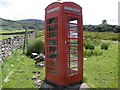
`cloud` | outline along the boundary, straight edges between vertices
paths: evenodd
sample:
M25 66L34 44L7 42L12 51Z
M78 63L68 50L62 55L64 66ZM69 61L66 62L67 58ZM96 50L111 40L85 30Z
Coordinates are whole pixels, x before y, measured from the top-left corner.
M56 0L0 0L0 17L2 18L14 20L27 19L40 19L44 20L45 12L45 10L44 10L47 6L48 5L53 2L58 1ZM118 24L117 20L118 18L118 9L117 11L118 7L118 0L61 0L61 2L66 1L71 1L76 3L82 6L83 10L83 23L86 24L101 24L102 20L104 20L104 19L108 20L108 23L113 24Z
M13 5L11 4L13 3L9 2L9 0L0 0L0 6L5 7L9 7Z

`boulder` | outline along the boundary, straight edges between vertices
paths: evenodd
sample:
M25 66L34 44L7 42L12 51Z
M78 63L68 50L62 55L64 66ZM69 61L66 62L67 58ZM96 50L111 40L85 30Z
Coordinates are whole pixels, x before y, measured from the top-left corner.
M35 71L31 73L40 74L40 72L39 72Z
M32 80L34 80L38 79L38 76L34 76L33 75Z
M34 58L35 62L36 60L35 64L37 64L39 62L44 61L45 57L44 55L40 55Z
M35 85L40 86L41 84L41 80L36 80L34 83Z
M35 66L42 67L46 65L43 64L38 64Z
M3 63L3 61L1 57L0 59L0 63Z
M38 54L36 53L32 53L31 56L31 58L34 58L38 56Z
M86 83L82 83L81 87L80 85L80 90L85 89L85 90L89 89L89 87Z

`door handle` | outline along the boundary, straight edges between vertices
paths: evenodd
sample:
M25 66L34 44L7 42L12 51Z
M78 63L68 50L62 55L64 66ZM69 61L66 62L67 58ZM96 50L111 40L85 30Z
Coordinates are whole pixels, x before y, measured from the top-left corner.
M68 40L65 40L65 44L69 44Z

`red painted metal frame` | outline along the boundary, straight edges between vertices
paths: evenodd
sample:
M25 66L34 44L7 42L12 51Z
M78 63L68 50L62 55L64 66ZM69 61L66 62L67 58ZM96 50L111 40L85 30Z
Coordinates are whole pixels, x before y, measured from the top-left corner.
M83 31L82 14L82 8L78 5L76 3L70 2L66 2L62 3L58 2L55 2L51 4L46 7L45 12L45 68L46 76L45 76L47 80L60 85L68 85L83 80ZM68 38L68 32L69 34L70 30L68 30L69 25L68 18L70 17L74 17L79 19L79 23L78 24L80 28L78 31L79 32L78 39L78 56L79 56L77 61L79 62L78 65L78 73L74 75L70 76L69 77L69 73L68 62L69 64L68 54L70 54L70 52L68 52L68 48L71 46L67 44L64 42L69 41L70 38ZM58 28L57 33L58 31L58 37L56 38L50 38L52 39L57 39L58 41L57 40L57 44L56 46L58 50L57 55L57 64L56 68L57 72L56 74L50 73L48 70L50 66L48 64L49 60L48 56L47 58L48 53L52 53L47 51L48 46L52 46L47 44L47 41L49 38L47 38L47 33L51 31L47 31L47 20L51 18L54 18L52 17L57 17L58 19ZM80 10L80 12L76 12L68 10L66 10L65 11L64 6L75 8ZM52 12L51 13L47 13L47 11L57 7L60 7L60 9ZM72 38L75 39L77 38Z

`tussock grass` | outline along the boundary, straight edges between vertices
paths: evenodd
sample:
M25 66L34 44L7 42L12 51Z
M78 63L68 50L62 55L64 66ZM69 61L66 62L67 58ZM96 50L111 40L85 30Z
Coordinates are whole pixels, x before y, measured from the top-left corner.
M36 53L41 54L39 53L44 53L44 40L43 42L44 37L41 37L37 38L30 38L28 43L27 50L27 55L29 55L30 57L31 53Z

